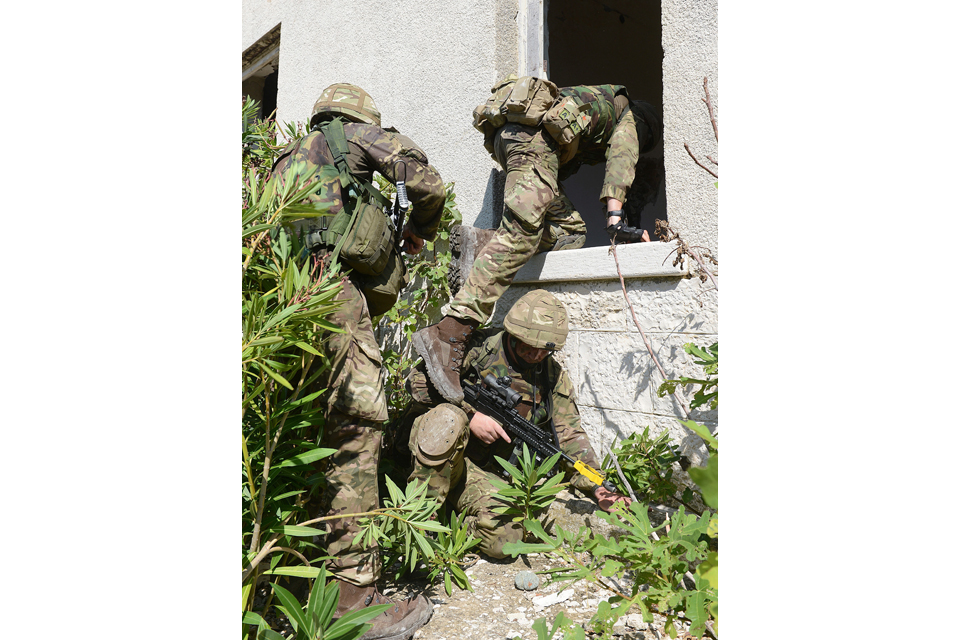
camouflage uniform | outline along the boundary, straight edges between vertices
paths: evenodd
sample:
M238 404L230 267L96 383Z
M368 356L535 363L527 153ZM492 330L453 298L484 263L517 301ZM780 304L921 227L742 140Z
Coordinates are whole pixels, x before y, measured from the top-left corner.
M328 515L369 511L379 506L377 475L383 426L388 417L381 358L366 300L358 285L359 275L349 273L342 278L343 289L336 299L343 304L327 319L345 333L332 333L320 346L333 364L315 384L313 390L324 388L331 390L324 397L328 410L322 445L336 449L337 453L321 462L328 484L320 505ZM359 181L372 181L375 170L392 182L405 178L409 199L413 205L408 222L411 231L421 238L432 239L436 234L445 201L444 185L439 174L428 162L426 155L409 139L395 131L370 124L348 122L343 124L349 150L346 158L350 173ZM327 552L336 558L328 569L340 579L361 586L372 584L379 575L380 565L376 547L368 548L351 543L359 530L356 519L331 520L326 537ZM288 145L275 164L274 171L281 171L294 161L305 162L316 171L315 178L325 184L309 201L328 203L332 215L343 209L343 194L332 154L322 133L315 131ZM329 269L332 246L315 250L314 256Z
M590 122L574 142L562 148L543 128L509 123L497 130L493 143L495 158L506 172L504 195L505 209L500 227L494 236L478 255L466 282L450 305L449 316L484 323L490 316L495 303L508 288L518 270L537 252L549 250L564 236L586 233L586 225L563 190L560 181L574 174L582 164L591 165L606 161L604 184L600 194L601 203L611 197L624 202L632 183L639 154L649 150L659 138L648 126L645 120L630 108L625 87L617 85L563 87L560 96L572 96L589 107Z
M446 402L429 382L425 368L422 363L408 375L407 386L414 400L406 420L413 420L409 442L413 466L408 481L416 479L428 483L430 495L450 502L457 511L466 514L465 522L471 534L481 539L480 550L493 557L504 557L502 548L505 543L520 540L521 526L494 512L494 508L503 504L492 497L496 490L491 481L503 471L493 456L509 459L516 444L500 439L489 445L476 438L470 439L469 421L475 411L465 402L459 406ZM526 419L549 432L550 428L548 418L552 417L561 450L595 468L600 468L587 436L581 427L570 377L551 356L536 365L516 366L503 341L510 339L508 332L479 329L472 334L461 380L465 383L475 384L490 372L498 377L508 375L513 379L511 386L522 398L516 409ZM597 485L568 468L565 473L574 487L592 497ZM550 393L546 402L544 393L548 388Z

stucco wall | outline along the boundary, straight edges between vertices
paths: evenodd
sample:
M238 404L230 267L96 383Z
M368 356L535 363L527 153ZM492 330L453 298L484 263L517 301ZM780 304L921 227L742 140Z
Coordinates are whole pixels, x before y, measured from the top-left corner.
M718 161L717 142L705 103L703 81L706 76L715 116L719 120L717 0L662 0L662 17L664 114L664 143L667 205L670 222L689 243L708 247L718 258L718 191L713 185L717 180L695 164L683 146L687 143L700 162L718 172L706 156Z
M517 63L516 0L477 2L473 0L415 3L398 0L340 2L243 0L243 46L244 50L281 22L279 85L277 108L279 121L308 121L313 104L324 88L337 81L360 85L372 95L382 113L384 126L394 126L421 146L446 182L455 181L459 207L467 224L481 218L493 222L493 163L483 151L481 134L472 127L472 110L486 97L497 78L515 69Z

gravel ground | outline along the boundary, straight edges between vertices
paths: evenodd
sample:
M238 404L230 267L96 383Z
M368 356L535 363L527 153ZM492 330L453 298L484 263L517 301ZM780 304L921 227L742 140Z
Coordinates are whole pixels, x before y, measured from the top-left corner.
M466 572L474 591L459 590L455 585L451 596L446 595L442 582L433 585L414 580L397 585L380 582L380 591L390 597L422 593L434 603L434 613L430 622L413 636L413 640L536 640L537 636L531 626L539 618L547 618L548 629L559 612L585 627L596 611L600 600L610 597L610 592L586 582L556 584L544 587L546 576L539 576L540 588L530 591L522 591L514 584L518 574L524 571L536 572L561 566L545 554L532 554L516 558L494 559L482 555ZM564 490L551 506L544 521L575 531L585 525L599 535L609 535L613 527L595 516L596 504ZM664 630L665 618L656 614L652 623L644 623L639 613L632 613L619 620L612 633L621 640L665 640L670 637ZM689 627L677 622L678 640L690 640ZM291 631L284 618L279 622L285 637ZM655 522L659 515L651 511L651 520Z
M434 615L430 622L414 635L414 640L503 640L518 638L536 640L536 632L530 627L538 618L545 617L549 627L560 610L577 623L586 624L595 613L600 599L609 597L608 593L583 582L571 586L556 584L531 591L521 591L515 585L515 577L521 570L538 571L555 567L545 555L531 554L517 559L497 560L483 557L467 571L474 592L455 589L452 596L448 596L441 585L404 585L400 593L422 592L434 602ZM624 640L663 640L668 637L663 628L664 618L656 615L653 623L644 623L639 613L622 617L613 633ZM692 639L678 623L680 640Z

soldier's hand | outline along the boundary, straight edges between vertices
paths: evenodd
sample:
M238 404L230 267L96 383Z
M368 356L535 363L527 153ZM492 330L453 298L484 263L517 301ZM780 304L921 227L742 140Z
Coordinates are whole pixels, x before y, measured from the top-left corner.
M469 427L472 435L478 438L486 444L490 444L494 442L499 438L503 438L507 443L511 442L510 438L500 425L494 420L488 416L478 412L471 419Z
M622 222L620 216L612 216L607 219L608 223L606 230L611 239L627 242L650 242L649 234L646 229L640 229L628 226Z
M402 231L403 249L407 254L415 255L421 252L424 246L425 240L421 238L412 232L409 227L409 224L405 224Z
M606 512L610 512L615 503L622 502L627 508L631 504L632 500L628 497L618 493L610 491L599 485L594 492L594 496L600 508Z

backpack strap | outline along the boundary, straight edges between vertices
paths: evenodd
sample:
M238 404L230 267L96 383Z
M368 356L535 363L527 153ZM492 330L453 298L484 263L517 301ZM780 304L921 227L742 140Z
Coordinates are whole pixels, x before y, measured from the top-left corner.
M340 180L344 214L335 216L330 226L319 231L319 244L334 246L332 261L337 262L347 231L353 227L361 198L371 198L378 201L384 208L389 206L389 200L371 183L357 180L351 173L346 159L349 149L343 126L343 120L339 116L331 121L321 124L319 128L334 158L334 164L340 175Z

